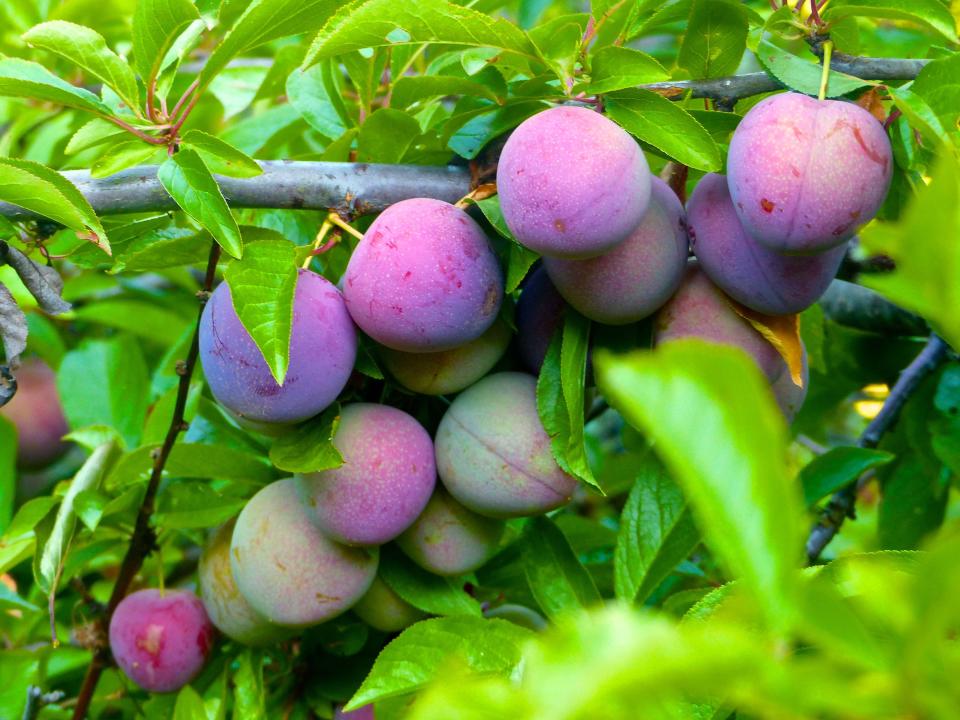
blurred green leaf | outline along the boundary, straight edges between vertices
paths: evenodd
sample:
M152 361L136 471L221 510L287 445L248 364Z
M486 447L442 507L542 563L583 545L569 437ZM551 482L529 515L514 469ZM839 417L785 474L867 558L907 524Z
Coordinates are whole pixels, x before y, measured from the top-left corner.
M4 417L0 417L0 478L8 478L4 481L0 481L0 537L5 532L12 518L16 491L16 485L13 481L16 475L17 443L17 431L13 423Z
M803 488L805 505L809 506L854 481L868 470L890 462L895 458L889 452L853 447L836 447L815 458L800 471L799 479Z
M287 79L286 92L291 105L295 108L309 125L328 138L338 138L346 132L350 124L341 100L337 97L338 90L332 76L329 63L322 63L303 70L294 70Z
M550 619L556 619L571 612L600 603L601 598L594 582L574 553L565 536L550 519L543 517L534 517L527 522L522 539L524 569L530 589L539 606Z
M656 444L657 451L683 489L707 543L734 576L742 578L771 622L782 629L795 615L795 569L799 564L800 534L804 521L797 491L786 476L783 460L786 445L784 424L762 375L752 359L738 348L685 339L667 343L653 352L635 352L621 357L598 351L594 360L599 387L612 406Z
M17 58L2 58L0 62L0 96L28 98L51 102L68 107L73 107L101 115L112 115L110 108L95 95L87 90L72 85L54 75L38 63Z
M278 385L282 385L288 368L291 335L294 315L293 306L298 273L295 263L295 246L287 240L269 239L248 243L243 258L230 262L225 273L225 280L229 285L233 306L242 324L256 344Z
M957 38L956 24L949 9L940 0L832 0L824 12L824 19L829 21L851 16L898 19L917 22L938 32L951 42L956 42Z
M211 486L207 480L193 482L182 481L172 484L162 490L158 497L155 521L159 526L166 529L211 528L222 524L238 514L249 498L224 493Z
M174 344L191 322L181 315L165 308L155 302L129 299L104 299L85 304L76 308L73 313L75 319L128 331L147 340L164 345Z
M266 711L266 692L264 684L263 671L264 658L262 652L256 649L246 648L239 655L236 668L233 673L233 719L238 720L259 720L267 716Z
M264 483L274 480L274 471L261 457L220 445L181 442L175 445L170 454L165 469L170 475L185 478L234 480ZM153 454L160 445L148 445L126 454L117 461L106 480L107 490L113 490L146 481L153 466Z
M943 59L935 60L924 67L910 87L910 91L924 100L929 108L934 112L943 128L948 128L960 147L960 78L960 55L955 54Z
M390 97L392 108L406 108L416 103L440 97L460 95L482 97L495 102L503 101L492 89L483 84L467 78L424 75L426 76L405 76L398 79L393 85Z
M381 549L380 563L378 567L378 574L394 592L411 605L430 614L449 616L482 616L480 603L465 592L462 579L438 576L420 568L393 546L388 545Z

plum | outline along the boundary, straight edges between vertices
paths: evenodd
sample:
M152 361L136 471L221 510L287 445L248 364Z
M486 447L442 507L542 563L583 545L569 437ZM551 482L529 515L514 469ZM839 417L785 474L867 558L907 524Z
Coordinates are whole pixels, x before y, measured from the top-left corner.
M551 281L542 264L526 279L516 306L515 319L517 330L517 349L522 363L529 372L539 374L553 336L562 326L567 305Z
M17 392L11 400L0 409L0 414L13 423L17 432L17 464L21 469L36 470L45 467L62 456L70 446L61 439L69 430L57 390L55 372L44 362L36 357L25 361L15 373L17 384Z
M353 612L362 620L372 627L383 632L397 632L425 617L425 613L406 602L378 576L374 581L369 590L353 608Z
M337 468L298 477L298 481L314 522L327 537L348 545L371 546L389 542L409 527L424 509L436 485L436 471L433 443L427 431L410 415L393 407L369 403L358 403L344 406L333 441L345 461Z
M892 149L883 126L867 111L850 102L816 99L790 91L764 99L746 114L732 137L728 158L728 181L731 197L745 230L759 242L774 251L796 254L818 252L840 245L854 235L858 227L874 217L884 200L892 178Z
M346 712L342 706L336 708L333 720L375 720L375 709L372 703L353 711Z
M804 404L808 392L809 382L809 373L807 352L804 346L802 357L802 385L798 386L793 380L791 373L787 370L785 362L783 371L779 378L772 382L771 388L778 405L788 423L792 423Z
M221 283L210 297L201 317L199 343L201 363L208 383L215 398L234 415L255 423L286 424L296 423L316 415L332 403L343 389L351 374L357 351L356 332L340 292L322 276L300 269L295 293L288 370L282 387L274 380L262 355L235 312L228 283Z
M538 632L546 630L549 626L547 620L539 613L525 606L508 603L494 607L484 611L484 617L491 619L499 619L506 620L522 627Z
M785 362L776 348L735 311L727 297L708 278L694 259L688 262L683 282L677 292L655 317L654 340L656 345L685 337L695 337L716 343L737 346L751 355L770 382L780 377L785 367Z
M503 521L476 514L459 503L442 488L438 488L420 516L412 526L397 539L397 545L408 557L425 570L438 575L460 575L475 570L484 564L495 552L505 529Z
M393 377L406 388L414 392L427 395L444 395L458 392L486 375L500 359L509 344L511 333L506 323L498 319L483 335L472 341L447 351L427 353L408 353L385 348L379 353L384 365Z
M348 610L366 593L374 579L378 564L378 550L351 548L332 541L320 532L312 518L313 512L303 501L296 480L290 478L276 481L264 487L253 496L238 516L231 541L231 567L238 589L255 611L272 623L287 628L300 629L326 621Z
M352 254L343 281L344 294L349 312L361 329L377 342L392 349L407 352L433 352L451 349L480 337L496 319L504 291L500 266L481 227L461 209L440 200L420 198L401 201L389 207L373 222Z
M182 590L169 590L143 589L126 596L117 606L109 624L109 642L112 653L118 665L129 678L140 687L151 692L163 693L177 691L192 680L202 669L210 653L215 631L200 600L193 593Z
M211 537L200 558L198 572L200 595L209 618L216 628L226 636L245 645L259 646L269 644L287 637L290 632L273 625L253 609L240 592L234 579L230 564L230 546L234 524L232 520L218 529Z
M798 313L815 303L825 291L836 274L847 250L848 242L814 255L787 255L773 251L758 242L745 231L736 213L725 176L709 173L700 180L688 202L688 220L693 250L704 273L726 293L747 307L768 315L785 315Z
M501 208L508 227L520 243L546 257L588 258L610 251L628 237L641 221L650 199L651 174L646 160L636 141L618 125L594 111L580 107L560 106L541 112L521 123L509 137L500 156L497 171L497 184Z
M543 265L557 291L572 306L588 318L604 324L621 325L636 322L652 314L664 304L676 290L682 278L688 255L688 242L683 206L668 184L653 176L650 204L642 219L627 239L605 254L590 259L578 260L544 257Z
M561 470L553 457L550 439L538 416L535 378L524 373L506 372L488 376L458 395L441 419L435 439L438 472L445 487L455 499L473 511L490 517L509 518L543 513L568 503L577 484L575 478Z

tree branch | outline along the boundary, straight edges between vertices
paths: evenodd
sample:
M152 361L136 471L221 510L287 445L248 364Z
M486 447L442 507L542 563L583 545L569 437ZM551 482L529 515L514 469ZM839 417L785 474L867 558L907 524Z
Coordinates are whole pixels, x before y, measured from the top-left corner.
M167 460L180 433L186 429L184 414L191 379L198 355L199 333L199 320L213 285L221 247L213 242L209 256L203 286L198 295L200 305L197 323L187 357L176 369L180 377L172 420L163 443L154 456L154 464L136 520L128 549L122 563L104 615L101 620L103 629L109 628L110 619L141 568L145 559L155 548L156 537L150 523L154 508L156 495ZM101 674L110 662L110 653L108 645L102 643L95 651L79 693L73 715L73 720L84 720Z
M918 316L893 304L878 293L866 287L842 280L834 280L819 301L826 316L838 324L860 330L895 336L922 336L928 334L930 330L925 320Z
M925 347L901 374L877 416L870 422L857 443L860 448L876 448L884 435L896 422L902 409L924 379L933 373L950 356L950 348L938 335L932 334ZM806 544L808 563L815 563L824 549L836 535L848 517L852 518L858 490L858 481L854 481L835 493L828 502L817 524L812 528Z

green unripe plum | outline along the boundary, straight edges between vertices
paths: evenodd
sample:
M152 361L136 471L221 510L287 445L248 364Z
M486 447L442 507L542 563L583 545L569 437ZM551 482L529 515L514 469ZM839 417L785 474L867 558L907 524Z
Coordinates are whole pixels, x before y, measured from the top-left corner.
M427 616L425 613L405 601L378 576L374 581L369 590L353 608L353 612L362 620L372 627L383 632L398 632Z
M489 560L496 551L506 525L501 521L474 513L459 503L442 488L438 488L417 520L396 542L400 549L421 568L438 575L460 575L477 569Z
M291 632L273 625L253 609L240 592L234 579L230 561L230 545L234 525L232 521L217 530L210 539L199 560L198 575L200 595L211 622L226 636L245 645L258 646L266 645L288 637Z
M500 359L508 346L511 336L508 326L501 320L497 320L484 334L474 340L450 350L430 353L409 353L383 348L380 355L386 368L397 381L409 390L423 395L443 395L456 393L474 383L488 373Z
M534 631L540 632L547 629L548 623L546 619L536 611L521 605L507 603L484 611L484 617L491 619L502 619Z
M552 453L550 439L539 418L536 397L536 378L522 373L506 372L486 377L457 396L440 422L435 439L437 466L443 484L453 497L469 509L486 516L503 518L527 516L546 512L568 503L576 486L576 480L557 465Z
M283 479L264 486L244 507L237 519L231 542L231 567L238 589L254 610L273 624L288 628L299 629L318 624L335 617L349 609L367 592L375 577L378 564L378 550L347 547L330 540L318 529L294 479Z
M779 378L786 367L780 352L731 307L729 298L706 277L695 260L691 260L688 264L685 277L678 291L656 316L654 341L657 346L678 338L693 337L720 344L732 345L741 348L750 355L771 382Z

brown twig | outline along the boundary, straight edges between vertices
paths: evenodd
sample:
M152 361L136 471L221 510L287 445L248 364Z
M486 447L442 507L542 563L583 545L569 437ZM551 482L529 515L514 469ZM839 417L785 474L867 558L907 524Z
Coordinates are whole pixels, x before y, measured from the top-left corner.
M139 509L127 552L122 563L102 621L104 627L108 627L110 619L142 566L145 559L155 547L155 533L150 523L154 508L156 495L165 466L176 441L182 431L186 429L184 414L191 379L198 355L199 333L199 316L211 292L221 248L214 242L211 247L202 289L198 294L200 307L197 324L186 360L179 364L176 371L180 377L172 420L163 443L155 455L153 467L141 505ZM73 715L73 720L82 720L86 715L100 677L110 661L109 647L101 646L95 651L79 693Z

